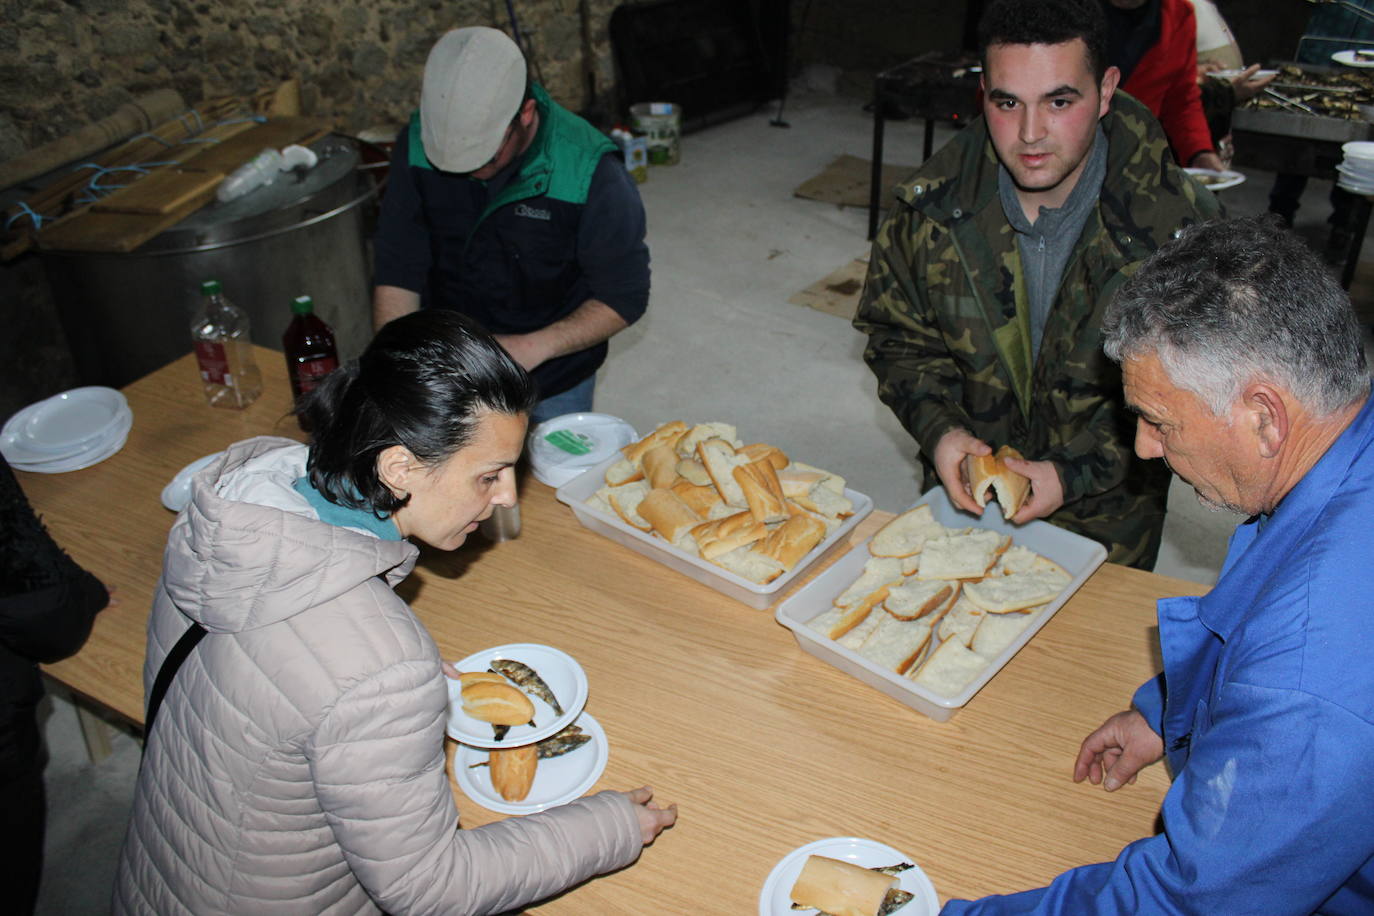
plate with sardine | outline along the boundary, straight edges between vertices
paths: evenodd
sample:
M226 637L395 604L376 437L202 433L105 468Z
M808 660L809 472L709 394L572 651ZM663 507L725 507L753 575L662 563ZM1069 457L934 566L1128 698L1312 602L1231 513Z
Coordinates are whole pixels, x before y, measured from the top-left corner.
M812 842L795 849L780 860L766 879L759 900L759 916L812 916L823 912L811 907L795 907L792 896L793 888L811 856L826 857L896 878L875 916L937 916L939 901L932 883L919 866L908 856L885 844L859 837L833 837Z
M452 663L461 679L448 678L449 707L446 733L457 742L478 748L501 749L535 743L557 733L577 719L586 704L589 683L581 666L568 654L551 646L518 642L486 649Z
M493 785L490 750L459 745L453 757L453 772L459 787L467 797L483 807L499 813L521 815L536 813L581 797L597 782L606 767L609 754L608 740L602 727L589 713L583 712L574 722L558 733L536 743L537 767L525 798L518 801L507 801Z

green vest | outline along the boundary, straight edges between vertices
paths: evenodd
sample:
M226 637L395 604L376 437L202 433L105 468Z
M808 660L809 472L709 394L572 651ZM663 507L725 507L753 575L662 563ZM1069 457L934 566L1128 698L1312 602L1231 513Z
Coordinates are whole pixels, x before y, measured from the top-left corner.
M613 142L586 121L552 100L541 86L534 84L531 88L541 120L535 138L525 153L518 173L487 206L478 222L494 210L513 202L539 196L543 196L578 205L586 202L591 181L601 157L616 148ZM409 127L409 164L413 167L437 171L424 152L420 113L417 109L412 115Z

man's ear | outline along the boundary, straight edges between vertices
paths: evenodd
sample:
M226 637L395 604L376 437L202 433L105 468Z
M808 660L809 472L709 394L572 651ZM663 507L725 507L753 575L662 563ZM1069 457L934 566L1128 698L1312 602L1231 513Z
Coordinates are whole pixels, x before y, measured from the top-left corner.
M414 455L404 445L392 445L379 453L377 459L377 471L379 479L399 497L409 492L411 476L420 465Z
M534 117L537 110L537 102L532 98L525 100L522 104L519 111L519 118L522 125L528 128L533 122Z
M1109 110L1111 101L1119 84L1121 74L1119 68L1110 65L1106 70L1100 83L1100 103L1099 118L1103 117Z
M1273 458L1278 455L1290 432L1290 422L1285 393L1266 382L1254 382L1247 386L1242 395L1242 404L1255 431L1260 455L1264 458Z

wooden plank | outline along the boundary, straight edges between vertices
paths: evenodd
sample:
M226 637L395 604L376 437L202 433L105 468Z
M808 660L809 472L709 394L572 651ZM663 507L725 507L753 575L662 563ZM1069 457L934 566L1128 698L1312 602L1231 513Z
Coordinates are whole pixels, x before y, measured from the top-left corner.
M158 170L132 185L116 192L92 206L92 212L112 212L163 215L182 210L192 200L205 203L225 176L221 171L201 171L167 168Z
M265 148L279 149L288 145L308 143L325 135L332 127L327 120L316 118L280 118L257 125L215 145L209 147L184 162L185 167L209 171L220 171L226 175L250 160Z
M38 234L36 244L44 250L96 251L127 254L212 200L219 179L268 147L278 148L295 143L308 144L326 135L331 129L329 121L317 118L281 118L237 131L226 139L186 159L181 165L181 171L220 176L213 181L194 182L195 187L178 187L178 204L163 211L138 210L130 213L128 207L89 209L58 221ZM143 178L140 185L151 179Z

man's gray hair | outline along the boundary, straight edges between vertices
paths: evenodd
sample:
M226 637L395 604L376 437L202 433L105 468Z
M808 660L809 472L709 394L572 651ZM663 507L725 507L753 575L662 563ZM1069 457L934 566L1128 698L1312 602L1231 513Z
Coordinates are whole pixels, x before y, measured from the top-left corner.
M1174 384L1197 394L1216 416L1224 415L1250 381L1263 377L1283 386L1319 417L1329 415L1370 393L1361 331L1346 293L1308 246L1271 217L1209 222L1191 227L1156 252L1120 288L1106 312L1103 325L1104 351L1114 361L1155 353Z

